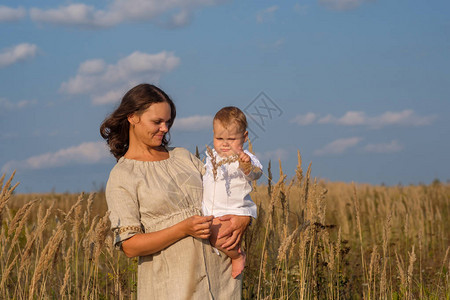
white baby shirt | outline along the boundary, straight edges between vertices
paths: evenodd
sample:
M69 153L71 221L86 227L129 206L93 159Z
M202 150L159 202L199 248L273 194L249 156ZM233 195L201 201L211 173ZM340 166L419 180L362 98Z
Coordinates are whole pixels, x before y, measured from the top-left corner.
M246 175L240 170L238 161L220 166L218 167L216 180L214 180L213 171L213 167L211 162L211 158L206 152L206 162L205 164L206 172L203 177L203 196L202 209L204 215L212 215L219 217L228 214L257 217L257 209L256 205L251 199L249 194L252 190L251 181L259 178L262 173L262 166L258 159L252 154L246 150L243 151L250 156L251 162L254 167L250 173ZM222 159L214 149L213 153L216 158L216 162L220 162Z

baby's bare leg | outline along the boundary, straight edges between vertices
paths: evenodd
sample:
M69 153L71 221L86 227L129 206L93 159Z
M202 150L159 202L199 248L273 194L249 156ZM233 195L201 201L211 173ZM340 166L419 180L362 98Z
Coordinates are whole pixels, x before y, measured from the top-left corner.
M235 278L240 274L241 274L244 268L245 264L245 254L240 248L240 242L234 249L230 250L220 247L225 243L228 238L228 236L223 237L218 239L219 234L226 228L231 225L229 221L222 221L217 218L214 218L211 227L211 234L209 239L211 244L232 259L232 277Z

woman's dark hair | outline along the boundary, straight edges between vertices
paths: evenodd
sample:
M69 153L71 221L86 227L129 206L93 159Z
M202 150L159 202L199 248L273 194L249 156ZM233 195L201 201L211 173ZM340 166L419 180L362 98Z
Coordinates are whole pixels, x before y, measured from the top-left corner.
M171 109L171 118L168 125L169 131L176 117L176 109L174 103L166 93L154 85L146 84L140 84L129 90L124 96L120 104L102 123L100 127L100 135L106 140L111 152L117 160L127 152L129 145L129 125L128 117L132 114L141 115L151 104L165 102L169 104ZM162 141L162 146L168 145L170 138L170 134L168 131L169 137L165 135Z

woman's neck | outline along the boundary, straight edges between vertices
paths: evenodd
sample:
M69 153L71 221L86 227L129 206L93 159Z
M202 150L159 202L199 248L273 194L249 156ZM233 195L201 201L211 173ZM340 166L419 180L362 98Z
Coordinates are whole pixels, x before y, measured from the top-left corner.
M164 146L152 147L147 146L139 147L135 146L137 147L130 147L127 151L124 156L125 158L130 159L142 161L159 161L164 160L169 158L169 154L167 150Z

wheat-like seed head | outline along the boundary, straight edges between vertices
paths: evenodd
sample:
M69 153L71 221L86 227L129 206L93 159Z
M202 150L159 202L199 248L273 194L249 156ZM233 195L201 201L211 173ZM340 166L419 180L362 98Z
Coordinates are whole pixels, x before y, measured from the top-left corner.
M107 212L100 220L97 225L95 231L95 242L94 259L95 263L98 263L98 260L101 253L101 251L105 244L105 239L108 233L110 228L109 221L109 216L110 212Z
M264 250L263 257L262 268L261 268L263 271L264 277L265 279L266 270L267 266L268 256L267 249L265 252Z
M277 261L279 263L284 259L286 258L286 254L288 250L292 244L300 228L301 227L296 227L298 228L288 236L284 238L278 250Z
M302 160L299 149L297 152L298 162L296 170L296 175L298 182L299 186L300 185L302 184L303 174L302 164Z
M42 220L44 216L44 206L45 206L43 202L44 201L40 201L37 214L37 224L39 224Z
M217 176L217 167L216 158L211 148L207 145L206 146L207 152L210 157L213 170L212 169L214 180L216 180Z
M84 193L82 192L79 196L77 202L73 205L72 206L67 213L63 212L62 212L65 217L64 221L68 222L74 212L81 204L84 199Z
M48 223L49 217L55 203L54 200L51 205L46 211L45 215L41 218L37 225L36 231L35 229L33 233L27 240L27 242L22 253L22 259L20 264L19 273L20 274L22 274L27 267L29 267L31 252L33 249L32 245L33 246L34 244L37 249L36 240L41 239L42 239L42 233L45 229Z
M63 283L60 289L59 293L61 297L64 297L66 292L67 287L69 282L70 276L70 272L71 270L70 265L66 265L65 273Z
M408 289L411 290L412 279L413 273L413 267L414 263L416 260L415 248L413 244L412 250L409 254L409 264L407 272L407 279Z
M84 253L85 257L89 257L89 259L92 259L93 252L93 248L95 236L95 229L97 224L99 220L99 216L97 215L96 215L91 222L91 225L89 229L86 233L82 243L84 249Z
M3 183L6 176L6 173L4 173L0 178L0 187L2 188L3 187Z
M397 270L398 268L401 284L405 289L407 285L407 280L403 265L403 261L401 257L400 258L398 254L396 250L395 252L397 265Z
M23 222L23 220L25 217L25 215L29 215L31 209L38 200L39 199L36 199L26 204L19 209L10 223L9 228L9 233L17 229L19 223Z
M88 198L85 212L83 218L83 224L85 228L88 227L90 215L91 213L91 209L94 201L94 197L95 193L91 193Z
M1 221L1 216L3 208L5 207L11 196L16 187L19 185L19 182L15 184L15 185L11 187L11 183L13 179L16 172L15 170L10 177L4 185L3 184L4 179L6 175L7 174L3 174L3 175L0 179L0 223Z
M31 213L31 209L32 209L34 205L38 200L35 200L23 206L22 208L16 215L20 213L20 217L18 218L14 217L13 221L16 220L16 224L18 220L20 220L17 226L12 227L9 229L15 230L15 233L10 243L10 247L6 256L6 260L10 260L9 259L15 247L21 233Z
M253 149L253 145L251 141L250 140L249 138L248 141L248 151L253 154L254 154Z
M233 155L223 159L217 163L217 167L219 167L223 165L232 163L238 161L239 159L238 155Z
M223 165L232 163L238 161L239 159L238 155L234 155L227 157L223 159L218 162L216 157L214 154L213 150L207 145L206 146L207 152L210 157L213 169L212 169L214 180L217 180L217 171L219 167Z
M63 283L61 287L59 292L60 296L64 298L65 294L66 294L66 290L70 280L71 268L71 261L73 257L73 253L74 249L73 246L70 246L67 251L64 259L65 265L65 271Z
M113 256L114 258L114 250L113 243L113 239L110 233L106 235L105 242L105 243L107 250L108 255L112 258Z
M29 292L29 299L33 299L35 295L35 291L37 283L40 279L44 272L49 268L54 257L62 242L66 235L66 231L63 228L65 224L61 223L56 230L41 253L35 270L32 279Z
M9 277L9 275L15 265L17 260L20 255L21 254L17 254L13 260L9 265L2 273L0 285L0 290L3 290L3 286L5 285L6 281Z
M72 222L72 233L73 239L72 241L76 244L78 244L79 238L80 230L82 219L82 212L83 208L80 202L80 205L77 205L74 210L74 216Z
M375 269L376 271L378 253L377 252L377 247L378 246L374 245L372 251L369 267L369 286L371 285L372 279L375 275Z

